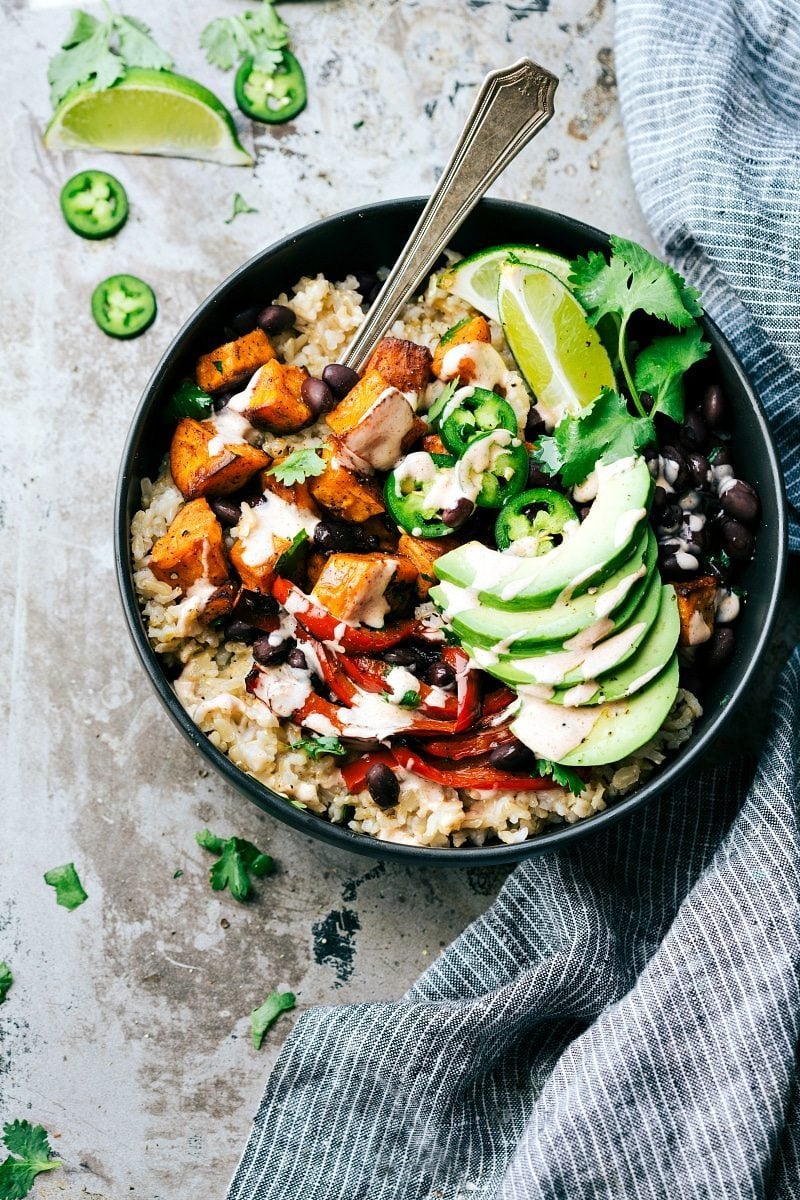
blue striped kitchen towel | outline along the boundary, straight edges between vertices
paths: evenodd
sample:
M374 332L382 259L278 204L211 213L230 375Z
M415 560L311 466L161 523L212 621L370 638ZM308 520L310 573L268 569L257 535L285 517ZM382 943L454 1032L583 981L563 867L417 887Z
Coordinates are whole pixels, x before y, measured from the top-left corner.
M401 1001L314 1009L301 1016L270 1078L228 1200L648 1200L800 1197L800 1131L797 1065L800 1011L800 648L788 662L777 690L768 739L757 766L735 763L687 781L666 800L587 841L516 868L494 905L449 947ZM782 455L793 514L792 545L800 550L800 109L800 8L795 0L617 0L617 56L624 113L638 195L663 250L703 292L707 307L744 358L768 410Z

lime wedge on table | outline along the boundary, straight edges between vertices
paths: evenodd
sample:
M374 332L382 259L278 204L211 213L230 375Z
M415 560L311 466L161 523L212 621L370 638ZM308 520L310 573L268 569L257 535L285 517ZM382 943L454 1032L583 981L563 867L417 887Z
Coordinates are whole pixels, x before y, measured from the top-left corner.
M240 143L230 113L213 93L194 80L166 71L130 68L121 80L109 88L97 91L86 85L74 88L60 103L44 134L44 145L52 151L89 147L112 152L162 155L200 159L228 165L252 165L252 158Z
M463 299L487 317L498 321L497 296L501 267L511 256L523 263L540 267L550 272L566 283L571 269L570 261L559 255L536 246L517 244L504 244L480 251L455 264L440 277L441 286Z
M536 398L539 411L548 422L555 423L567 414L577 415L592 404L604 387L616 387L612 364L595 329L590 326L583 308L563 282L548 271L537 267L505 263L501 268L498 292L498 306L504 334L518 367Z

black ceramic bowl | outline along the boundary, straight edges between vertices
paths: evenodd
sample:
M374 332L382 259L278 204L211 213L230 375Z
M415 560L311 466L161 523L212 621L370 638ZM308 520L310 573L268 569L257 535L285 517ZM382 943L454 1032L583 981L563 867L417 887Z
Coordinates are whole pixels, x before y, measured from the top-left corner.
M167 712L184 735L228 782L267 812L304 833L346 849L376 857L447 865L512 862L589 836L672 788L679 776L703 764L712 741L735 710L758 666L775 619L786 559L785 501L778 462L760 403L734 353L713 322L705 320L706 335L714 349L719 377L734 411L734 452L738 446L748 480L758 489L763 509L755 557L743 581L749 597L737 627L736 653L704 698L705 712L691 741L646 785L601 813L571 826L558 826L522 844L450 849L420 848L377 841L290 805L286 800L240 770L197 729L178 701L146 636L133 585L129 532L131 519L140 504L140 479L155 475L167 447L167 434L158 417L180 379L191 372L196 355L225 340L224 329L232 315L253 305L263 306L305 274L322 273L336 280L355 270L373 270L393 263L421 211L422 200L409 199L378 204L322 220L282 240L241 266L215 290L185 324L155 370L135 414L124 451L116 495L116 565L126 620L141 661ZM607 246L607 235L567 217L521 204L483 200L452 241L455 248L465 254L501 242L540 243L570 257Z

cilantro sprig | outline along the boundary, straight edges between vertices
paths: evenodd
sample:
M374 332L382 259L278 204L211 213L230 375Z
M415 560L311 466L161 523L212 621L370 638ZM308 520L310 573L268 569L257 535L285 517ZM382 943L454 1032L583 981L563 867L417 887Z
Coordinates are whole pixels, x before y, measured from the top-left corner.
M315 448L303 448L295 451L287 457L269 469L266 473L275 476L283 485L290 486L296 483L303 483L309 477L321 476L325 470L325 465Z
M260 1007L253 1010L250 1014L252 1043L256 1050L260 1049L265 1035L281 1014L294 1008L296 1001L295 994L288 992L282 993L272 992Z
M551 777L555 783L563 787L574 795L579 795L585 788L585 783L578 773L560 764L544 759L538 759L537 768L540 778Z
M565 416L557 425L553 435L540 437L531 457L551 475L560 472L564 485L569 487L584 481L600 460L609 463L634 454L655 440L655 427L652 419L646 416L634 417L629 413L625 399L611 389L605 389L586 413L580 416Z
M92 90L102 90L110 87L123 77L127 68L132 67L169 70L173 64L172 58L158 46L146 24L138 18L115 13L104 0L105 18L99 19L79 9L73 12L71 28L59 52L51 59L48 69L51 101L54 108L78 84L91 83Z
M698 325L693 325L680 334L658 338L640 352L636 360L634 372L634 381L639 393L647 392L654 398L653 411L662 413L679 423L683 421L685 410L685 399L683 377L690 367L704 358L710 351L710 345L704 341L702 328Z
M316 761L323 755L343 756L348 752L338 737L325 735L312 735L311 737L302 739L289 744L291 749L305 752L312 760Z
M26 1120L16 1120L3 1126L3 1140L9 1153L0 1166L0 1200L21 1200L30 1192L37 1175L62 1167L61 1161L50 1157L52 1153L47 1133L41 1125L32 1125Z
M252 894L252 884L250 876L261 878L274 871L274 860L247 840L235 837L224 839L205 829L195 834L195 840L200 847L220 856L210 869L209 877L212 890L221 891L227 887L235 900L243 902Z
M269 74L274 74L281 64L283 57L282 51L289 45L289 29L274 9L272 0L262 0L261 6L255 11L247 11L240 15L220 17L213 20L202 30L199 43L205 51L208 62L226 71L237 65L242 59L252 56L254 68Z
M257 213L259 210L249 204L239 192L235 192L233 200L233 204L231 216L225 220L224 224L231 224L239 214Z
M43 876L45 882L56 890L56 903L72 911L84 903L89 898L82 885L74 865L71 862L49 870Z

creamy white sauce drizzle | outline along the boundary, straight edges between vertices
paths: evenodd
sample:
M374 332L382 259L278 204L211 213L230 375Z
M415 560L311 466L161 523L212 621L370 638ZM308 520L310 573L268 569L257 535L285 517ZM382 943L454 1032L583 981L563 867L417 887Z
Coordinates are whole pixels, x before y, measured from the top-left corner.
M597 495L599 483L599 477L596 470L593 470L583 482L573 487L572 493L574 500L581 504L587 503L595 499Z
M409 670L401 666L395 666L386 674L385 681L388 698L391 703L399 704L408 691L418 695L420 690L420 682Z
M600 595L595 604L595 613L598 618L607 616L619 606L628 594L635 582L646 575L646 567L643 563L636 571L622 579L615 587Z
M342 725L345 736L360 740L383 740L409 727L415 720L414 712L390 703L374 693L359 692L354 700L351 708L338 708L337 716Z
M394 387L388 387L380 394L354 427L341 436L341 443L344 450L365 465L368 472L374 469L385 471L392 469L401 457L403 440L413 427L415 419L414 409L404 394ZM364 473L363 464L359 469Z
M630 541L637 527L647 516L647 510L642 508L628 510L617 519L614 530L614 547L619 548Z
M739 615L741 606L739 597L735 593L724 590L720 590L716 597L716 622L722 624L726 624L734 621Z
M563 705L568 708L582 706L588 704L598 690L597 680L591 679L586 682L575 685L564 692L562 699Z
M453 347L444 355L440 379L447 380L463 375L464 383L491 391L497 390L511 406L517 418L519 434L523 434L531 405L531 400L519 375L508 369L499 352L490 343L472 342ZM446 408L450 409L451 401Z
M526 686L519 689L522 702L521 708L512 726L515 736L533 751L537 756L558 762L575 749L588 737L600 715L600 710L591 707L571 708L553 704L531 693Z
M608 617L602 617L571 638L564 642L564 649L586 651L592 648L612 631L615 623Z
M270 709L276 717L288 718L303 705L313 690L309 672L282 663L279 667L262 668L254 692Z
M320 520L307 510L285 500L274 493L266 491L262 502L254 506L242 503L242 514L236 527L231 530L232 536L239 539L242 544L242 560L246 565L255 567L265 563L277 553L273 539L277 536L290 541L303 529L311 536Z

